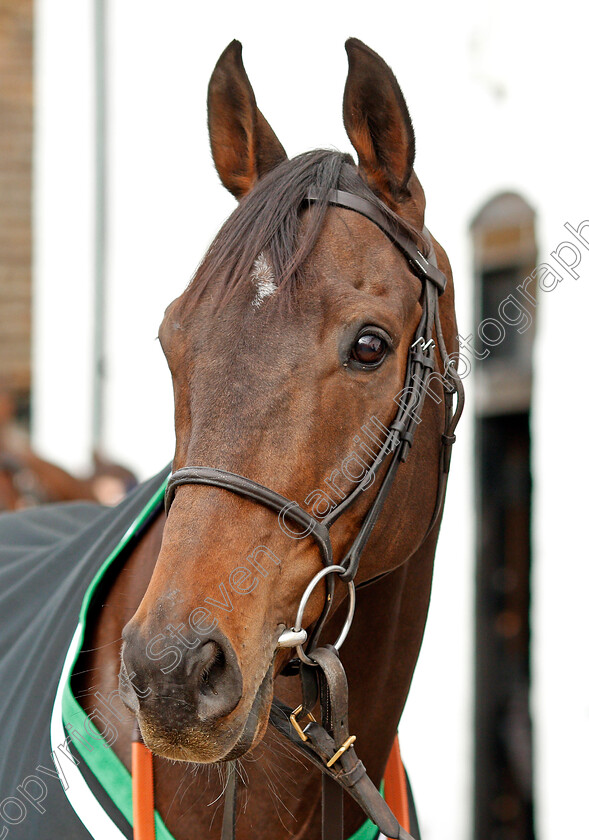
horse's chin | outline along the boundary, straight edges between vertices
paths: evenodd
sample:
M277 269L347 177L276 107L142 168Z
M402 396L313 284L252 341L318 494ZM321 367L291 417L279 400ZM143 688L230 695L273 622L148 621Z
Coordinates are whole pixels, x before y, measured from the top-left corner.
M241 757L258 745L266 732L273 695L273 668L271 663L255 695L249 710L236 738L237 721L223 730L216 726L199 725L180 732L173 732L156 725L140 712L138 716L138 720L144 744L156 755L172 760L203 764L207 764L230 761Z

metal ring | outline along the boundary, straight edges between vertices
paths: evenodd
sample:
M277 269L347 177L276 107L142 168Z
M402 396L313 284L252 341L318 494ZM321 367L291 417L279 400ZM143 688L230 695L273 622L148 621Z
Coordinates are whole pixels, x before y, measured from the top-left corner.
M298 632L302 630L303 615L309 599L318 582L328 575L333 573L342 574L347 570L342 566L336 565L331 565L323 568L314 576L307 586L304 592L299 606L293 631ZM350 601L347 616L340 634L333 646L339 650L347 636L353 620L355 608L355 587L353 581L348 581L348 592ZM301 643L295 647L300 659L307 664L316 665L306 654Z

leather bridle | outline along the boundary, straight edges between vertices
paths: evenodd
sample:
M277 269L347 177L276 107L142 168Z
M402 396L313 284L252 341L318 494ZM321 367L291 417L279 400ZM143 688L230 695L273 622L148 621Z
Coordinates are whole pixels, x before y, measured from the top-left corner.
M462 412L464 398L462 384L446 348L441 326L438 301L446 286L446 278L439 268L429 232L424 227L423 234L430 247L428 257L424 256L413 241L399 229L376 204L349 192L331 190L325 199L312 189L305 198L308 203L326 200L331 205L355 211L375 223L404 256L413 272L422 281L422 314L410 349L403 391L398 410L369 472L373 476L389 458L382 482L353 542L343 558L335 566L329 529L366 488L366 478L320 520L281 494L244 476L205 466L186 466L172 473L166 490L165 507L169 511L178 487L189 484L213 486L233 492L260 503L305 529L305 533L316 540L325 569L312 580L307 590L321 579L326 579L326 597L322 613L309 637L302 626L285 631L278 640L278 647L296 647L300 657L289 662L288 673L300 673L303 703L294 711L277 699L273 700L270 721L278 730L301 750L323 773L323 840L341 840L343 836L343 788L349 792L386 837L411 840L411 836L402 828L367 775L361 761L356 756L347 724L347 682L335 646L318 647L318 640L333 601L334 574L325 571L329 566L348 584L351 593L362 555L384 505L400 464L406 460L419 422L429 379L436 366L434 350L436 343L443 368L441 375L444 394L445 423L441 443L436 503L423 543L438 521L443 505L456 426ZM234 838L237 778L231 763L223 824L223 840ZM314 720L311 713L318 701L322 712L321 724ZM306 716L311 720L303 729L298 721ZM453 404L454 394L457 398L456 409ZM347 624L352 623L350 610Z

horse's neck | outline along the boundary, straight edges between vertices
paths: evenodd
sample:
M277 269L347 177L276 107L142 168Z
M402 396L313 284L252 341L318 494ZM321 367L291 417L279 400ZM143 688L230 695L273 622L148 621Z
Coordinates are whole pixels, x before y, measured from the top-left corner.
M409 562L379 581L359 590L355 620L341 654L348 675L350 694L350 731L357 736L357 750L375 783L381 780L407 694L421 641L429 601L434 545L431 539ZM303 763L294 749L270 729L251 757L241 762L247 781L248 808L238 818L238 837L255 836L261 840L278 840L283 837L320 838L320 774ZM151 526L129 558L104 601L105 606L93 614L84 662L79 665L82 676L74 688L88 714L96 708L93 698L99 690L104 697L117 690L121 629L134 613L149 582L161 540L163 521L161 517ZM223 792L218 774L200 770L196 775L186 766L156 758L156 804L176 840L220 836L221 809L210 823L216 806L209 806ZM116 722L118 738L112 747L129 770L132 720L115 696L112 705L125 723ZM296 678L278 678L276 685L276 695L295 706L299 698ZM365 818L350 798L346 797L346 833L355 831ZM334 635L342 619L346 604L332 618Z

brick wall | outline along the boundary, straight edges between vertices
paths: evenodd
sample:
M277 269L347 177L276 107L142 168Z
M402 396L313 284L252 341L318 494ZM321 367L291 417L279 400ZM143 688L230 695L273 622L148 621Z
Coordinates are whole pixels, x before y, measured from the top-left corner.
M31 167L33 87L32 51L33 29L33 0L0 0L0 384L7 385L21 404L27 402L30 385L31 278Z

